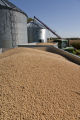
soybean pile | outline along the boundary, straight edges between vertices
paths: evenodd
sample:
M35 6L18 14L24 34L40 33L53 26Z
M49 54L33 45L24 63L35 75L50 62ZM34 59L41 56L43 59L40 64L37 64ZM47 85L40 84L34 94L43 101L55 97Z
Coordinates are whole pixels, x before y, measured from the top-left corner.
M73 63L69 61L63 57L59 55L47 52L34 49L30 48L15 48L5 52L0 55L0 120L80 120L80 66Z

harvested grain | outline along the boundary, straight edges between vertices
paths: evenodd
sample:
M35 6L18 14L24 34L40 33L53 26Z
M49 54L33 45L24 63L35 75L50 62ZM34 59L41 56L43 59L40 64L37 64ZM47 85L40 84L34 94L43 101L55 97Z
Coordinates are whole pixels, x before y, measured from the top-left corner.
M77 65L73 63L58 55L38 50L27 48L17 48L6 52L0 55L0 120L79 120L80 118L80 66Z
M55 45L57 43L37 43L37 45Z

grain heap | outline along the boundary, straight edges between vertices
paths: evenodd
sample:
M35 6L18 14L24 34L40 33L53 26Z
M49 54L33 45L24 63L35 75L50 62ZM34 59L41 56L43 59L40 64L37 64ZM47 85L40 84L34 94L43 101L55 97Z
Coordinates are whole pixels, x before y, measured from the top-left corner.
M37 43L37 45L53 45L57 43L55 43Z
M80 68L79 66L75 64L70 62L64 58L58 55L38 50L27 48L15 48L0 55L0 120L80 120Z

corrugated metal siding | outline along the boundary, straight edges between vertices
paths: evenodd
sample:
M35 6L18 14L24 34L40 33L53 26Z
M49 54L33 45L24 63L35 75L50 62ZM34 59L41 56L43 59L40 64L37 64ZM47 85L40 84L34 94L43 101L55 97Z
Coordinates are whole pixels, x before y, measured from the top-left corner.
M28 42L27 35L27 17L23 14L19 12L11 10L5 9L0 9L0 48L10 48L18 46L16 45L24 44Z
M28 41L29 43L36 42L40 42L40 40L43 42L47 42L47 30L39 24L34 22L32 22L28 24Z

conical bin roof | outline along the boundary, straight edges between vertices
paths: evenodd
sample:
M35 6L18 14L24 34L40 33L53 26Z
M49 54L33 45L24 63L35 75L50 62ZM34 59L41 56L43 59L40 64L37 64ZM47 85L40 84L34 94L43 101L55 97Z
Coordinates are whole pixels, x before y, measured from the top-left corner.
M12 3L7 0L0 0L0 8L2 8L11 9L22 13L26 15L27 17L27 14L25 13L20 9Z

